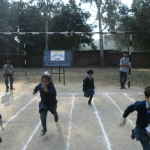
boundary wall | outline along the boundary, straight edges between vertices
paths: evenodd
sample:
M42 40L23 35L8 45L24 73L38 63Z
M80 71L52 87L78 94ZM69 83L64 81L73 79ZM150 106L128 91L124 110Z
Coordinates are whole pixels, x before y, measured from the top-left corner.
M100 66L100 51L96 50L98 51L83 51L77 52L73 54L73 66L86 66L91 65ZM143 67L145 68L150 67L150 52L132 52L131 60L132 66L133 67ZM119 67L119 62L121 57L123 57L122 52L114 50L108 50L104 51L105 66L108 67ZM3 67L4 63L5 65L6 60L11 60L14 67L24 67L24 64L25 56L13 55L4 56L4 57L0 55L0 66ZM26 58L27 63L27 67L43 67L43 56L37 56L27 55Z

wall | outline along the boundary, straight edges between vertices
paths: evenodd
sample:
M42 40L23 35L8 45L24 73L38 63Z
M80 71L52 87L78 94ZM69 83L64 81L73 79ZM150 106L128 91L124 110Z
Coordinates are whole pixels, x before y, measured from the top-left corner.
M84 52L80 52L74 53L73 58L73 66L80 66L95 65L99 65L100 67L100 52L98 51L82 51ZM150 67L150 53L148 52L134 52L133 51L131 60L132 64L132 67ZM106 66L118 67L119 65L119 61L122 56L122 53L118 51L114 51L114 50L112 51L106 51L104 52L104 56L106 64ZM0 66L3 67L4 63L5 65L6 60L11 60L14 67L24 67L24 60L25 60L24 56L12 55L10 56L6 56L4 57L0 56ZM27 67L42 67L43 65L43 56L27 56Z

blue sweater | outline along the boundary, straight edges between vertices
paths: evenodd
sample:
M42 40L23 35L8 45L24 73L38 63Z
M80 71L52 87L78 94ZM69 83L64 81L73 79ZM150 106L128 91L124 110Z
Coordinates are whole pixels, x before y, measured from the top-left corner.
M41 101L46 105L44 106L48 106L49 107L57 104L56 96L57 94L53 83L51 83L47 86L48 92L43 91L42 86L42 84L40 83L35 87L34 92L35 92L39 91L40 93Z
M127 107L123 115L124 119L125 118L131 113L134 111L137 111L137 117L136 124L139 128L144 129L145 129L146 126L147 128L149 121L149 117L150 117L147 112L146 107L146 100L142 100L144 101L138 101L131 105Z

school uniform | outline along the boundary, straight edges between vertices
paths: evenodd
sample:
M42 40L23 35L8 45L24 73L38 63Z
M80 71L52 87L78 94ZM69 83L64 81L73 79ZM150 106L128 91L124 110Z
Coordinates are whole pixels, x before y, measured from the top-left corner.
M2 115L0 113L0 121L2 124ZM0 143L2 143L2 138L0 136Z
M40 115L43 128L44 131L47 131L46 123L46 119L48 111L49 111L53 114L55 119L56 119L55 122L56 122L59 120L55 118L58 118L58 115L56 110L57 108L57 102L58 102L56 98L56 96L57 94L53 83L51 83L47 86L48 92L45 92L42 88L42 84L40 83L35 87L34 92L35 92L39 91L40 93L41 101L39 103L39 111Z
M91 103L92 98L95 93L94 90L95 89L94 82L94 78L87 76L83 81L83 85L84 97L88 97L86 98L90 97L89 101L87 102Z
M128 115L134 111L137 111L137 115L136 126L134 130L135 137L137 141L140 141L144 149L144 150L148 150L148 149L150 150L150 146L149 141L150 141L150 137L147 135L145 127L146 128L150 123L150 111L147 109L150 107L147 102L148 101L144 100L142 101L138 101L133 104L129 106L128 106L123 115L123 116L125 119Z

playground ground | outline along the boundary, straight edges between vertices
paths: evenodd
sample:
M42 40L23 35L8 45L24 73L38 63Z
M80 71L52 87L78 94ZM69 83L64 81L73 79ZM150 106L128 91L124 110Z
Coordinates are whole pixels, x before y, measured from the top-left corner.
M51 113L48 114L47 121L47 126L48 130L45 136L41 136L41 132L42 128L39 116L38 109L38 104L40 100L39 92L34 97L32 94L33 89L39 83L26 83L21 81L19 82L14 82L14 86L15 90L6 93L4 83L0 83L0 113L2 114L4 127L4 131L0 131L0 138L1 136L3 141L0 145L0 150L71 150L135 150L141 150L142 148L139 142L131 139L131 129L135 126L136 116L136 112L132 113L128 118L126 125L123 127L119 127L119 124L122 118L122 114L126 107L136 101L140 101L144 99L143 88L138 86L131 86L131 88L120 90L119 85L109 85L111 86L100 85L98 82L94 84L96 86L94 98L93 97L92 107L87 104L88 98L83 97L82 88L82 82L75 82L67 81L66 85L63 85L63 82L55 82L55 87L57 91L58 107L59 120L56 124L53 117Z

